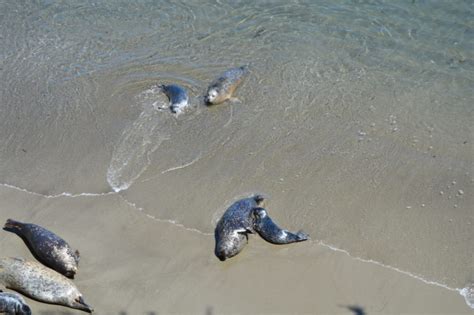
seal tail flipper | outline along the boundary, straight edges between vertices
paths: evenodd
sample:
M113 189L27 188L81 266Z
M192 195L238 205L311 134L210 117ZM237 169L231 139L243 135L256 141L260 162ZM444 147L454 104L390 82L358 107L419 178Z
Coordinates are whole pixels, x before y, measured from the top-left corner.
M18 234L22 229L24 224L18 221L12 220L13 219L8 219L5 224L3 228L6 231L12 232Z
M299 239L299 241L303 241L311 239L310 238L309 234L306 233L301 230L299 230L296 234L296 235Z

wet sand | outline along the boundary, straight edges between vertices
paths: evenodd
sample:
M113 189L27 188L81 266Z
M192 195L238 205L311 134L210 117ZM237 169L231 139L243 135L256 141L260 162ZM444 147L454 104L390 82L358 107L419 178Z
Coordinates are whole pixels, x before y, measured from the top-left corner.
M356 314L347 307L358 307L367 314L409 313L414 314L468 314L472 312L457 292L426 283L386 267L362 261L320 245L317 239L287 246L274 246L253 235L241 255L221 263L213 254L214 236L184 228L185 227L151 218L146 213L130 205L118 193L99 197L89 196L45 198L2 186L0 190L2 205L0 216L2 221L9 217L46 226L68 240L71 245L81 251L80 269L74 281L84 295L86 302L93 306L96 314L235 314L239 313L294 314ZM29 259L34 259L16 235L2 231L0 249L3 256L19 256ZM82 313L57 306L41 304L27 299L35 314L78 314Z

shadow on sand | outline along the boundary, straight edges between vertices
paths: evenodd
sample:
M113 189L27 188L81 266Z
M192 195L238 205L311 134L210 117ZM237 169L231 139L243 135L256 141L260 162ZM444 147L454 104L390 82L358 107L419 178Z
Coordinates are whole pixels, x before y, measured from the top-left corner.
M367 315L367 314L363 308L359 306L355 305L341 305L339 306L347 309L353 313L353 315Z
M63 310L59 311L39 311L37 314L36 312L33 314L46 315L71 315L78 314L78 312L74 311ZM117 313L103 312L95 312L92 314L97 315L132 315L132 313L129 313L125 311L121 311ZM212 306L207 306L204 312L202 313L205 315L213 315L214 311ZM140 315L157 315L160 313L153 311L146 311L148 312L144 312L137 314ZM136 313L133 313L133 315L136 315Z

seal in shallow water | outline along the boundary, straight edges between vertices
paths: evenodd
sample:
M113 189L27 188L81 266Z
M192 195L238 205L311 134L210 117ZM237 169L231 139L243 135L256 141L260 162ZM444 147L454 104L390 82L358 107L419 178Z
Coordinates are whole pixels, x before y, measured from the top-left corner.
M4 292L0 290L0 313L5 313L8 315L31 315L31 310L22 297L16 293Z
M218 222L215 231L215 238L216 242L215 251L215 255L222 261L223 261L238 254L247 243L248 239L247 233L254 233L254 219L252 213L253 209L262 205L263 205L264 197L257 195L252 197L239 200L231 205L226 211L222 217Z
M73 282L55 271L44 266L39 263L31 261L26 261L20 258L2 258L0 261L0 283L8 288L19 292L41 302L62 305L87 312L92 314L93 309L85 303L81 294Z
M212 105L221 103L227 100L232 99L232 95L237 87L240 85L243 79L248 72L248 66L240 66L242 67L233 68L228 70L223 73L209 85L204 100L207 105Z
M77 271L79 259L79 252L72 249L67 242L52 232L42 227L35 224L24 223L8 219L3 229L14 233L21 237L32 253L40 262L49 267L70 278L73 278Z
M263 208L258 207L253 209L254 223L254 228L262 238L271 243L276 244L286 244L308 240L309 236L301 231L297 232L296 234L288 231L277 226L268 215L267 211Z
M170 109L173 113L178 114L182 113L185 108L189 105L189 99L186 90L182 87L178 85L170 84L172 85L160 85L159 87L163 93L167 96L170 102Z

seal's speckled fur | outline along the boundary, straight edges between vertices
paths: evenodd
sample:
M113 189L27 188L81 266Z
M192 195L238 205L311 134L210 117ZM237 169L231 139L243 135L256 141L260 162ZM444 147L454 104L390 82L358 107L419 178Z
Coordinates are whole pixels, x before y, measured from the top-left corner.
M308 235L301 231L294 233L284 229L282 229L276 225L268 215L267 211L263 208L256 208L253 210L254 222L254 228L262 238L271 243L276 244L286 244L308 240Z
M259 195L239 200L230 206L218 222L215 231L215 238L216 244L215 251L215 255L222 261L237 255L247 243L248 239L248 234L257 232L263 239L274 244L286 244L308 240L308 235L300 231L296 234L280 228L271 220L266 211L262 206L264 201L263 197Z
M248 66L240 66L242 67L233 68L228 70L223 73L216 79L210 84L205 95L204 100L207 105L212 105L221 103L232 98L232 95L237 87L240 85L243 79L248 72Z
M19 292L41 302L62 305L90 313L94 310L85 303L81 294L73 282L55 271L44 266L39 263L18 258L2 258L0 261L0 283L8 288Z
M252 197L239 200L231 205L224 214L217 224L215 231L215 238L216 242L215 253L218 258L222 261L238 254L243 248L247 242L247 233L254 233L252 210L257 207L263 205L264 197L257 195Z
M16 293L4 292L0 291L0 313L5 313L8 315L31 315L31 310L22 297Z
M14 233L21 237L35 257L42 263L47 266L70 278L73 278L77 271L79 259L80 259L79 252L72 249L67 242L52 232L40 226L34 224L24 223L8 219L3 229Z
M178 85L172 84L170 85L160 85L159 87L163 93L167 96L170 102L170 109L173 113L178 114L182 113L185 108L189 106L189 98L185 89Z

